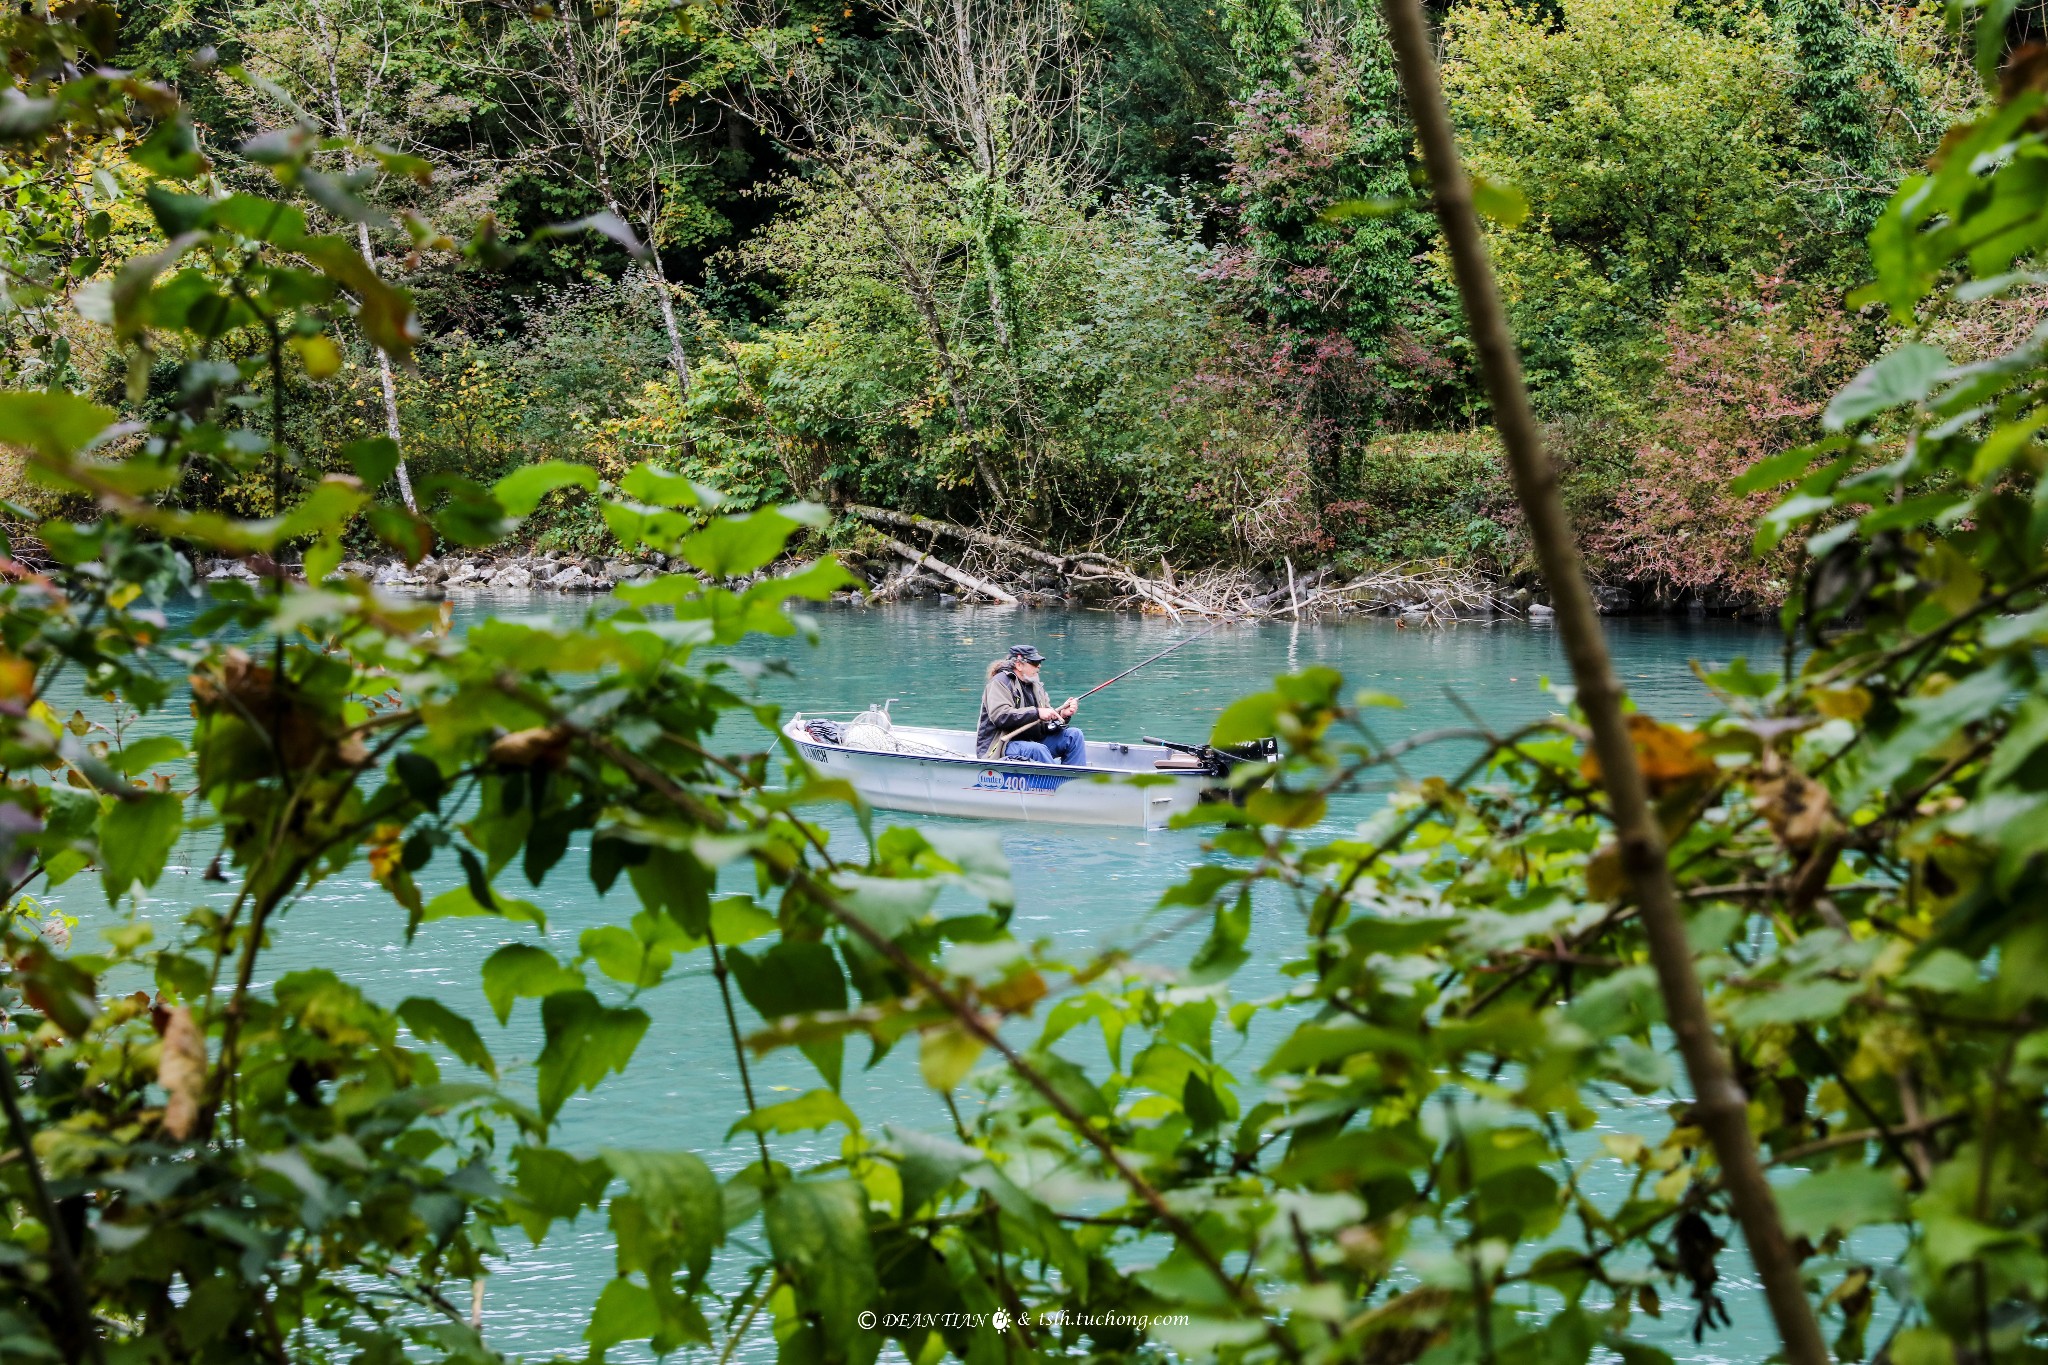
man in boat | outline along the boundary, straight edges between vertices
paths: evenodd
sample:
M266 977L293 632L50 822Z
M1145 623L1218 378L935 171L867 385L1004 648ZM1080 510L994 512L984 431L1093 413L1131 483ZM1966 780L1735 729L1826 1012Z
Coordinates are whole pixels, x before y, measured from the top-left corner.
M1007 657L990 664L977 729L976 752L985 759L1007 758L1033 762L1081 766L1087 763L1083 731L1067 724L1078 710L1078 701L1070 697L1061 707L1053 707L1039 676L1044 657L1033 645L1017 645L1010 648Z

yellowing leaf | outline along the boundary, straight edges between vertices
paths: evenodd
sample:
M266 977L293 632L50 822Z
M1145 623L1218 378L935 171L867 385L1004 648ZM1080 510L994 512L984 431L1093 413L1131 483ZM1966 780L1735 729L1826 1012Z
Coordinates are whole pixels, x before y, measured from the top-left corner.
M956 1024L951 1023L925 1031L920 1040L919 1064L921 1073L928 1084L938 1091L945 1092L953 1090L968 1073L983 1050L983 1043Z
M10 654L0 652L0 702L16 702L24 700L33 693L36 669L30 662Z
M1816 710L1825 717L1853 720L1860 720L1868 711L1872 703L1871 693L1860 685L1847 688L1817 691L1810 694Z
M330 378L342 369L342 356L334 342L324 334L305 337L294 338L290 344L301 360L309 377L317 381Z
M1713 774L1715 769L1711 758L1699 752L1704 736L1697 731L1662 724L1638 712L1627 717L1627 725L1639 768L1652 794L1659 795L1673 788ZM1589 748L1582 761L1581 772L1589 781L1601 781L1601 768L1597 755Z

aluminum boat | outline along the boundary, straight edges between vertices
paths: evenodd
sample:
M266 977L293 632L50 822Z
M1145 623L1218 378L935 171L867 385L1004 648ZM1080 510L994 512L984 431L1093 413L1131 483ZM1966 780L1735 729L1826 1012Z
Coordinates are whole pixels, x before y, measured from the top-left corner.
M974 732L895 723L887 733L908 752L827 739L838 727L820 726L798 713L783 728L803 756L827 774L847 780L872 806L917 814L1159 829L1177 814L1208 802L1233 800L1227 776L1233 764L1269 759L1275 750L1271 740L1227 751L1151 740L1135 743L1088 739L1086 766L976 757Z

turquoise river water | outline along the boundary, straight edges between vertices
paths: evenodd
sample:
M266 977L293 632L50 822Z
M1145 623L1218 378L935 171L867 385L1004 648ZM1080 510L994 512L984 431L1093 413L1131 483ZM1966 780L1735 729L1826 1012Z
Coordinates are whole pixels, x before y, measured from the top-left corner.
M1341 669L1352 683L1404 698L1377 727L1382 742L1462 721L1451 694L1501 728L1557 710L1541 680L1568 676L1557 635L1544 623L1471 621L1445 630L1396 629L1390 622L1354 621L1332 625L1229 625L1087 701L1077 722L1096 740L1151 734L1198 742L1221 707L1285 671L1318 664ZM735 652L757 660L786 660L791 674L765 673L759 692L789 710L845 713L893 697L899 721L971 727L986 663L1013 642L1039 645L1053 697L1078 693L1186 634L1169 621L1123 615L908 606L822 611L815 646L800 639L753 642ZM402 913L362 873L324 882L279 925L266 973L324 966L390 1003L409 995L435 995L479 1021L513 1088L532 1084L518 1064L539 1052L539 1023L529 1001L496 1033L477 981L480 962L518 928L480 919L436 922L405 946ZM723 1172L745 1164L752 1147L723 1141L743 1102L709 972L689 962L637 1001L654 1019L629 1072L567 1105L563 1138L571 1146L692 1147ZM1201 857L1198 834L1013 826L1002 831L1018 889L1017 933L1068 941L1076 958L1095 945L1136 937L1156 896ZM530 1357L582 1353L581 1325L613 1267L608 1229L589 1214L538 1250L515 1240L489 1286L483 1324L493 1346ZM1721 620L1623 619L1607 623L1619 671L1644 707L1666 718L1708 714L1712 704L1691 669L1747 654L1761 662L1775 656L1774 634ZM863 1118L942 1130L946 1119L904 1047L872 1072L849 1065L844 1089ZM1670 1310L1658 1341L1682 1360L1763 1359L1771 1348L1754 1292L1730 1263L1723 1284L1737 1324L1696 1347L1685 1330L1690 1308ZM572 857L542 889L518 891L546 909L555 948L572 946L579 930L631 914L622 892L598 899ZM197 878L212 849L186 848L141 914L169 925L215 889ZM1274 915L1254 928L1254 959L1234 984L1240 995L1266 995L1291 925ZM523 597L459 605L457 628L486 614L535 615L583 610L562 597ZM838 1131L777 1139L776 1157L798 1168L837 1153ZM57 907L82 917L80 944L108 913L83 876L58 891ZM817 1081L801 1058L776 1056L756 1071L756 1085L804 1090ZM769 1360L774 1345L764 1333L736 1358ZM1456 757L1422 755L1409 771L1443 771ZM1357 797L1332 820L1354 822L1376 797ZM767 736L733 730L731 747L761 748ZM1193 941L1160 949L1162 960L1183 960ZM144 729L182 724L177 706ZM835 837L858 837L849 819Z

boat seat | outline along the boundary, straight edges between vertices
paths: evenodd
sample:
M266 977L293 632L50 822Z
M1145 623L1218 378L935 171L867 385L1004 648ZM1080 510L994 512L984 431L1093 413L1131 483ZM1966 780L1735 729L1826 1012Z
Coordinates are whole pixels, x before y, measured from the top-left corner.
M1182 756L1175 756L1156 760L1154 766L1156 770L1175 771L1203 771L1203 764L1195 758Z

